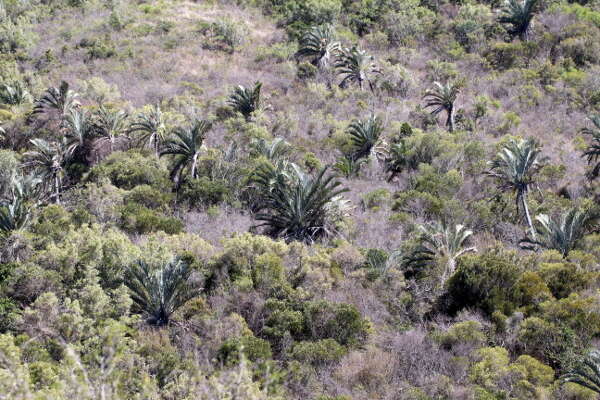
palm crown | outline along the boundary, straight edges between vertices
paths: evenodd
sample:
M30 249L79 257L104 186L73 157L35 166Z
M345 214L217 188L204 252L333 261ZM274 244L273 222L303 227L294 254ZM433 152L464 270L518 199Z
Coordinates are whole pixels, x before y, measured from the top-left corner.
M596 218L595 214L588 210L583 210L576 208L572 208L563 214L558 222L554 219L544 214L537 215L535 219L537 223L535 227L538 236L537 240L526 238L521 241L523 247L529 249L533 249L538 246L559 251L565 258L574 247L575 247L580 239L586 234L589 227Z
M358 84L359 88L363 90L365 81L369 85L370 89L374 89L373 82L373 75L380 72L374 62L374 58L365 51L361 50L354 46L352 49L345 49L339 53L334 66L337 70L337 74L342 76L342 80L339 87L346 88L349 84L354 83Z
M147 113L142 113L138 115L136 120L131 123L128 130L128 133L138 133L140 141L144 142L153 149L158 156L161 147L166 138L166 125L163 113L159 105L150 108L152 109Z
M34 149L25 153L25 166L32 167L43 182L44 187L51 193L50 197L54 197L55 202L60 203L60 192L63 184L64 172L64 167L70 157L66 137L60 142L48 142L42 139L32 139L31 142L34 147Z
M527 194L534 181L535 176L542 166L540 157L541 151L534 139L518 140L510 139L503 147L494 160L488 163L489 167L487 174L497 179L501 191L513 191L516 195L516 203L517 213L522 206L533 240L537 238L533 227L527 204Z
M191 127L185 128L176 128L173 133L173 137L167 140L159 156L170 155L174 156L174 164L171 173L171 179L176 180L178 187L181 183L184 172L188 170L192 178L197 178L197 168L198 158L201 152L205 150L203 143L208 132L212 126L210 122L203 120L197 120Z
M532 22L535 12L535 8L539 0L507 0L503 11L503 15L499 18L499 22L510 25L508 31L511 35L518 36L520 39L525 41L529 39Z
M41 98L35 102L32 115L45 114L54 109L62 119L71 109L80 105L79 101L77 99L79 95L69 88L69 84L63 80L58 88L54 87L48 88Z
M299 47L300 45L299 51L295 54L299 58L303 57L310 58L312 64L321 68L327 66L330 62L332 57L338 53L341 49L340 43L335 40L334 31L330 25L321 26L313 27L303 34L300 40Z
M94 126L96 134L101 137L100 141L109 142L110 151L112 152L117 141L126 130L126 121L128 114L121 110L114 111L102 106L101 106L95 116Z
M132 299L136 305L147 317L148 323L160 326L168 324L173 313L188 301L199 294L198 290L190 282L191 271L185 262L175 259L158 268L154 268L143 261L139 261L129 269L129 279L125 281L132 294Z
M260 99L262 83L256 82L252 88L247 88L241 85L235 88L228 100L228 105L235 111L239 112L248 120L251 118L252 114L260 108Z
M380 118L372 114L368 119L362 120L355 120L348 127L347 132L350 136L354 151L352 155L354 159L369 157L378 143L383 132L383 123Z
M589 179L593 179L597 178L600 173L600 114L596 114L589 117L593 124L595 128L582 128L581 133L592 136L592 142L586 149L583 153L583 157L587 158L587 163L590 165L594 164L591 170L587 175Z
M438 82L434 82L434 87L426 91L424 98L426 101L425 108L434 108L431 112L433 115L437 115L443 111L447 113L446 125L449 131L452 132L455 126L455 103L460 90L459 85L450 82L444 85Z
M591 350L578 366L570 372L560 377L563 382L573 382L589 389L597 393L600 393L600 351L596 350Z

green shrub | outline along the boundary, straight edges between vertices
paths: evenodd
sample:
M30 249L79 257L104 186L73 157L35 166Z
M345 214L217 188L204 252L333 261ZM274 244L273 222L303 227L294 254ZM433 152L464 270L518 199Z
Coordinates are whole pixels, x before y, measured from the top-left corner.
M354 305L339 303L333 303L322 300L307 303L304 307L304 313L306 334L313 340L324 339L330 338L345 346L361 346L366 340L370 330L370 323L365 319L361 315Z
M125 152L116 152L112 154L100 164L92 168L87 177L86 181L100 183L103 179L107 179L115 186L124 189L129 190L139 185L150 185L163 190L170 188L167 170L163 167L158 159L146 155L136 150L132 150Z
M136 203L148 208L164 210L168 209L169 204L173 201L174 195L169 192L165 192L160 190L155 187L148 185L139 185L134 188L124 196L124 203Z
M318 71L317 67L308 62L303 62L298 64L298 67L296 75L298 79L303 80L307 80L316 77Z
M227 185L226 182L220 180L212 181L207 177L199 177L201 178L186 181L180 188L180 200L187 202L190 206L199 207L207 207L213 205L219 204L230 198L231 194Z
M131 233L136 233L143 234L158 231L163 231L169 234L175 234L183 231L183 223L177 218L166 216L156 211L136 203L128 203L123 208L121 212L121 228Z
M290 354L291 358L299 361L316 365L330 364L338 361L345 355L346 349L333 339L324 339L315 342L309 341L301 341L294 344Z
M237 364L240 359L240 354L243 353L245 357L251 361L265 361L272 358L271 344L267 341L253 336L243 336L226 340L221 346L218 352L217 359L225 365L230 365Z
M446 331L434 334L434 339L442 346L448 349L450 349L458 345L469 345L474 347L478 347L484 344L486 340L486 336L483 330L483 326L478 321L466 321L454 324Z

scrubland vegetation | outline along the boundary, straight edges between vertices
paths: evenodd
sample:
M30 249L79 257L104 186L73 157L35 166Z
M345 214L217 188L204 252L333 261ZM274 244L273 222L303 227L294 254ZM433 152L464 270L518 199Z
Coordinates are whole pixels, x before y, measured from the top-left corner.
M190 1L176 0L0 0L0 399L108 399L521 400L592 400L600 397L600 207L600 3L596 0L237 0Z

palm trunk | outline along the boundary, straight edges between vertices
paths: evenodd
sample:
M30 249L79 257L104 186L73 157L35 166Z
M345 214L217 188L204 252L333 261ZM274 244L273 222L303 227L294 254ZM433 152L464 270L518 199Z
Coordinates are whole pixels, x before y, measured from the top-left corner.
M529 226L533 240L536 240L536 233L532 223L528 208L526 196L526 193L524 192L521 197L522 204L526 218L528 226Z
M60 182L57 174L54 178L55 192L55 202L56 204L60 204L60 199L59 195L60 191Z
M452 107L451 105L447 111L447 118L446 125L448 128L449 132L453 132L455 123L454 109L453 105Z
M191 170L192 179L195 179L196 175L197 161L198 154L197 151L194 155Z

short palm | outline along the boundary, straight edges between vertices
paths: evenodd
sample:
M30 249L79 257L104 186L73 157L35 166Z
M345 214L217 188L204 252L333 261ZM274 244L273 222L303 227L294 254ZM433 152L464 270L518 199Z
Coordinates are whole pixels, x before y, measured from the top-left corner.
M262 83L256 82L252 88L247 88L241 85L235 88L231 95L230 95L227 103L233 110L240 113L249 121L253 113L260 109L261 93Z
M165 119L159 105L153 107L148 113L142 113L137 116L136 120L131 123L128 130L129 133L133 133L138 135L138 139L153 149L158 156L161 147L165 140L167 135Z
M168 324L174 312L176 311L188 301L199 294L199 290L190 283L191 269L183 261L175 259L157 269L140 260L129 269L127 279L125 283L131 292L131 296L137 308L147 316L147 322L153 325L163 326Z
M342 78L340 83L340 87L344 88L353 83L357 84L362 91L366 82L369 85L370 89L374 90L374 77L379 71L374 61L374 58L365 51L361 50L354 46L352 49L345 49L338 54L335 64L336 71Z
M27 90L23 85L23 84L17 81L11 84L5 83L0 86L0 102L4 104L13 105L18 105L26 102L30 100L30 96Z
M91 142L95 136L95 130L90 116L86 110L73 109L68 112L63 123L63 129L67 144L67 150L69 154L80 161L85 162L86 158L91 146Z
M351 141L353 148L352 156L354 159L367 158L371 155L379 142L383 131L383 123L379 117L372 115L367 119L363 120L355 120L348 127L347 132L350 136Z
M341 49L340 43L335 40L333 28L329 25L310 28L301 38L299 45L299 50L296 55L298 58L309 58L312 64L321 68L326 67L330 62L333 56L337 54Z
M289 241L294 240L311 242L320 237L332 234L328 220L330 203L339 198L338 196L347 190L340 188L341 183L335 180L333 176L326 176L326 168L324 168L314 176L307 175L297 166L291 163L291 167L286 171L278 172L268 165L257 172L255 180L263 192L264 200L260 212L256 214L255 218L262 222L259 226L265 226L271 236L284 238Z
M6 235L13 231L21 229L27 226L30 220L31 214L31 209L25 202L25 198L18 196L14 196L11 200L0 205L0 236Z
M488 163L489 167L487 174L498 180L498 186L501 191L509 191L515 193L515 197L517 214L522 207L533 239L536 240L536 234L531 219L527 203L527 195L534 182L535 176L542 166L541 154L541 150L535 141L531 138L518 140L510 139L503 147L494 160Z
M193 180L198 176L197 168L199 155L206 149L203 143L208 132L212 126L210 122L203 120L197 120L191 127L185 128L176 128L173 133L173 137L169 138L165 143L163 148L160 153L160 156L170 155L174 157L174 163L171 172L171 179L177 182L178 186L182 183L183 176L187 171Z
M445 260L445 266L442 274L441 281L443 283L455 272L457 259L466 253L478 251L475 247L469 247L465 246L469 238L472 236L473 232L467 229L462 225L457 225L449 226L444 223L433 223L425 225L420 225L419 228L418 246L410 256L406 258L406 265L416 269L427 265L436 260Z
M600 394L600 351L596 350L592 350L588 354L580 363L579 365L570 372L560 377L562 382L573 382L593 391Z
M588 210L581 210L576 208L572 208L562 215L558 221L544 214L538 215L535 219L538 225L533 227L535 228L538 236L537 240L529 238L524 239L520 242L524 248L530 249L534 249L538 246L544 248L557 250L565 257L573 250L579 241L588 231L588 229L596 219L595 214Z
M279 137L269 141L262 138L253 140L251 143L252 150L255 155L264 157L272 163L275 164L286 159L292 151L290 144L282 138Z
M100 137L99 142L108 142L111 153L113 151L118 141L124 138L123 134L126 130L128 114L121 110L111 110L103 106L101 106L95 116L94 121L95 134Z
M385 171L389 174L388 181L392 181L398 174L411 167L411 160L410 149L405 140L400 140L399 142L391 144L387 152L385 159Z
M460 90L459 86L454 83L448 83L444 85L438 82L434 82L434 87L431 89L426 91L424 98L426 101L425 108L434 108L430 113L436 116L445 110L447 117L446 122L446 126L451 133L455 127L455 103Z
M52 111L58 112L60 118L64 117L70 110L79 106L80 104L77 99L79 95L69 88L69 84L67 82L63 81L59 87L49 87L40 99L35 102L32 115L42 114L46 114Z
M535 14L535 10L538 0L507 0L503 11L503 15L498 19L501 23L509 25L508 32L514 36L518 36L521 40L525 41L529 39L532 21Z
M60 203L60 192L63 186L64 168L69 159L69 151L67 145L66 139L61 142L48 142L42 139L32 139L31 142L34 148L24 154L25 161L24 166L33 168L32 169L42 181L45 189L53 197L55 202Z
M593 179L597 178L600 173L600 114L596 114L589 117L593 124L595 128L582 128L581 133L592 136L592 142L586 149L583 154L583 155L587 160L588 165L593 165L592 169L587 174L588 178L593 180Z

